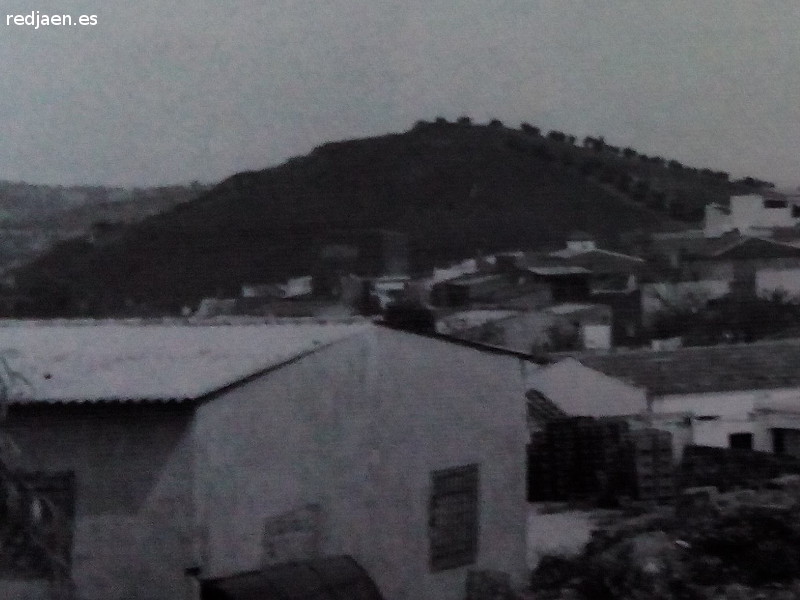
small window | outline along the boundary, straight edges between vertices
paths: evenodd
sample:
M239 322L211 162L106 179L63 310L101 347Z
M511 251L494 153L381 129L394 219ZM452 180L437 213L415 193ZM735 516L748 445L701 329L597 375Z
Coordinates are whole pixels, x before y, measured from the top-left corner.
M792 205L792 213L791 211L792 218L800 218L800 205Z
M788 204L787 200L769 199L765 199L763 203L765 209L778 209L787 208Z
M66 573L70 569L75 496L74 474L70 472L54 473L6 473L1 486L6 510L18 516L10 518L11 534L4 543L3 551L0 555L0 579L39 579L53 576L57 572ZM28 536L35 538L34 544Z
M468 465L449 469L436 471L431 474L431 489L429 523L430 555L430 567L433 572L473 564L476 559L478 543L478 504L479 474L478 465Z
M733 449L740 449L753 450L753 433L734 433L729 435L729 447Z

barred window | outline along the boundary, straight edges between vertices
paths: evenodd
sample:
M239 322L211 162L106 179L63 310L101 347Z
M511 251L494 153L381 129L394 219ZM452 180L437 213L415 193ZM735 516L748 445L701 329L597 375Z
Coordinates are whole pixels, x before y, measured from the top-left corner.
M478 506L479 494L479 470L477 464L435 471L431 475L431 489L429 523L430 553L430 567L432 571L437 571L454 568L474 563L477 556L479 524Z
M764 208L770 209L774 209L787 208L788 204L787 200L773 199L764 199L763 204Z
M3 535L0 544L0 578L26 579L49 577L57 573L65 574L70 571L75 492L74 472L52 473L30 473L10 472L0 468L0 506L4 512Z

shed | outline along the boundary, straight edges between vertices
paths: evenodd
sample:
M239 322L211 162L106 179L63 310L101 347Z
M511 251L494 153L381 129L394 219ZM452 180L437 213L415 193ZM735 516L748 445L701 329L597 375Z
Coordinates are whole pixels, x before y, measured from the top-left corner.
M503 571L521 586L525 577L525 374L531 366L529 357L364 323L257 323L229 325L180 322L29 322L0 324L0 353L14 377L6 429L20 449L20 469L71 475L74 514L70 564L77 595L87 600L199 598L199 589L244 590L253 581L268 582L286 596L292 568L332 594L334 576L346 576L341 585L371 593L348 555L370 576L384 598L460 599L469 568ZM13 569L0 574L0 596L16 598L19 582Z

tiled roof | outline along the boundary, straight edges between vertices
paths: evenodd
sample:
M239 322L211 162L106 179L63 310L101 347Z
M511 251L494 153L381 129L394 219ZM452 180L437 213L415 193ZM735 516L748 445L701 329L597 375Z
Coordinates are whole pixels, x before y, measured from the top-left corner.
M653 245L656 250L663 252L683 250L688 259L743 259L770 258L790 256L798 256L800 249L800 230L793 228L782 228L778 230L774 229L759 235L745 235L735 231L729 232L715 238L704 238L680 240L654 240Z
M800 247L790 243L757 237L743 236L720 247L711 249L708 255L709 258L736 258L745 259L791 257L800 256Z
M60 322L55 324L17 322L0 326L0 383L11 384L10 402L19 404L39 402L163 401L196 399L299 356L364 330L369 325L365 323L337 324L308 323L244 325L130 324L115 322L81 323Z
M800 339L761 343L682 348L671 351L638 351L597 354L572 355L586 366L608 375L647 389L650 394L657 395L736 391L800 387Z

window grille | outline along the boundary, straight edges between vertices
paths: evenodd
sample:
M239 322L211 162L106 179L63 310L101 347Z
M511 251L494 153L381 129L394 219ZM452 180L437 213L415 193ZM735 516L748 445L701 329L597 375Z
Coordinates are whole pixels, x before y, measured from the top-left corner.
M435 471L431 475L431 489L429 523L430 551L430 567L432 571L446 570L474 563L477 555L479 522L479 470L477 464Z

